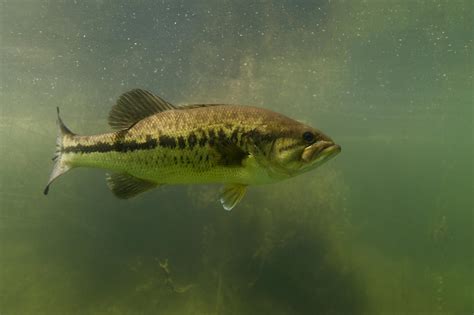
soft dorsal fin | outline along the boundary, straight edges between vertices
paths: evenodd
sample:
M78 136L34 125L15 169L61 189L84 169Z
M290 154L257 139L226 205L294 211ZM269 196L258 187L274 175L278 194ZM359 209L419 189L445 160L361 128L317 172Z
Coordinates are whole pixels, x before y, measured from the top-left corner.
M144 180L140 179L130 175L122 173L116 173L112 174L106 174L106 181L108 186L115 196L122 199L127 199L135 196L146 191L159 186L160 185Z
M145 90L139 89L135 89L121 95L116 103L112 108L109 114L109 125L114 129L121 130L128 129L140 120L159 112L174 109L176 109L176 107L159 97Z

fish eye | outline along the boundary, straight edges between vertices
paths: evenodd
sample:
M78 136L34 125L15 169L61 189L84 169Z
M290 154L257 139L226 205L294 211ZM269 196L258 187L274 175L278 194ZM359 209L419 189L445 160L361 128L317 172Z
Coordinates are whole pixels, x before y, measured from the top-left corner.
M315 135L312 132L308 131L303 133L303 140L308 143L313 143L315 139Z

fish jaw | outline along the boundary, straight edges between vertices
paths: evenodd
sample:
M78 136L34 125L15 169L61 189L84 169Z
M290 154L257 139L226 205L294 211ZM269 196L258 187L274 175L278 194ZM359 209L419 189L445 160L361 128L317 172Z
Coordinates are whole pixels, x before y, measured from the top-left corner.
M312 169L328 161L334 157L341 152L341 145L336 144L332 141L324 141L324 140L315 143L304 150L301 158L305 162L309 164Z
M331 158L337 154L341 151L341 147L332 141L326 141L322 140L315 143L311 145L304 149L301 159L306 162L310 162L315 159L326 158Z

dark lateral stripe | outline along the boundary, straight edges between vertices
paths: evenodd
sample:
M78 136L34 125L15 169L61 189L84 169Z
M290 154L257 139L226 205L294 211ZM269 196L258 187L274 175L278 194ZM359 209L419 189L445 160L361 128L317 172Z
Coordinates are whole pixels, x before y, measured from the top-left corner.
M221 143L227 140L226 138L226 134L223 129L219 129L218 132L218 138L220 143L221 141Z
M193 133L192 133L188 136L187 140L188 144L191 149L195 146L197 142L197 138L195 134Z
M168 148L175 148L177 144L176 140L173 137L165 135L161 135L160 137L159 135L159 142L160 146Z
M104 142L98 142L91 145L86 145L80 144L73 146L63 148L63 153L93 153L118 152L128 152L140 150L147 150L156 148L158 146L158 142L156 139L152 139L148 138L147 141L143 142L132 141L108 143Z
M208 132L209 138L209 145L211 145L211 146L215 144L216 136L215 130L214 129L210 129Z
M148 150L153 149L159 146L165 148L175 149L174 148L186 149L186 142L185 138L181 136L177 138L165 135L160 135L158 140L147 135L145 142L139 142L132 140L131 141L117 140L111 143L105 142L99 142L92 144L79 144L63 148L63 153L94 153L117 152L131 152L139 150ZM190 150L200 141L193 133L187 139ZM199 144L205 145L201 141Z
M237 127L234 131L233 129L233 131L230 138L232 143L236 144L238 141L238 137L239 131Z
M168 135L160 135L158 139L147 136L145 142L138 142L134 140L124 141L122 137L111 143L105 142L98 142L90 145L84 144L80 144L63 148L63 153L94 153L117 152L131 152L139 150L148 150L153 149L159 146L165 148L175 149L174 148L184 149L188 146L189 149L193 149L197 144L201 147L205 146L207 143L211 146L222 144L233 143L237 144L247 137L251 138L256 145L258 145L263 142L270 142L276 139L279 135L267 133L262 133L256 130L253 130L243 133L238 140L240 131L238 128L228 135L222 129L216 130L212 129L208 130L208 137L203 133L199 138L194 132L186 137L180 136L176 138Z
M204 134L203 134L201 138L200 138L198 142L199 142L199 146L202 147L206 145L208 139L207 138Z
M186 145L184 137L180 136L178 138L178 145L180 149L184 149L186 146Z

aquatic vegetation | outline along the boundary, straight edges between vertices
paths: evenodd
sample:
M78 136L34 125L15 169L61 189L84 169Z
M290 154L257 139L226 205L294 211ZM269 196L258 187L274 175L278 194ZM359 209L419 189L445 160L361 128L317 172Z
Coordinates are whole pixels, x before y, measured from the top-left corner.
M301 180L295 179L290 182L259 189L249 196L249 202L242 202L241 209L230 214L208 216L202 229L202 254L200 272L209 275L200 277L207 282L211 278L217 287L219 299L227 306L225 310L230 311L229 305L236 305L236 310L253 313L278 311L280 315L314 307L327 311L341 312L349 309L356 312L359 307L363 309L363 299L347 263L343 263L340 249L351 234L350 217L342 197L347 189L340 174L329 167L318 172L318 176L304 176ZM198 204L202 203L207 190L188 191L191 199L201 200ZM251 310L252 301L261 299L268 301L267 306L257 310ZM334 284L329 287L325 280L329 277L347 289L342 292ZM300 194L312 193L311 203L305 198L288 198ZM208 206L212 205L213 196L209 196ZM335 297L328 300L328 296Z

